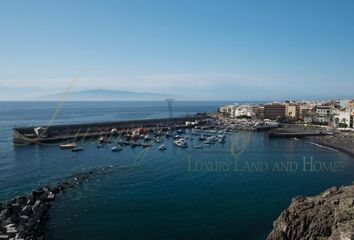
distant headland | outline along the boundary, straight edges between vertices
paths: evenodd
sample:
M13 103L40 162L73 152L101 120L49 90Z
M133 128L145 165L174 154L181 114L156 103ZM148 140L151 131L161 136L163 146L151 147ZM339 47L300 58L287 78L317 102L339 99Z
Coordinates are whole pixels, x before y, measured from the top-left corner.
M176 96L170 94L166 94L146 92L137 92L117 90L101 89L95 89L93 90L88 90L67 92L59 93L55 94L45 95L38 97L34 100L51 101L58 101L64 98L70 101L135 101L139 100L148 101L156 101L158 100L163 101L167 98L171 98Z

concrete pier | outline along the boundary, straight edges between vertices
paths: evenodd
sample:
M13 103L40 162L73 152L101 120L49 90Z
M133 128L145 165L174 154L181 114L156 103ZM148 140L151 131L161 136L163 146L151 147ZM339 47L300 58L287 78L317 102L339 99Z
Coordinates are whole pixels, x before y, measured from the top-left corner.
M298 132L278 132L272 131L270 132L269 133L269 137L272 138L299 138L315 136L324 136L327 134L320 132L308 132L304 133Z
M88 123L59 125L43 126L18 127L13 129L13 143L30 143L34 144L39 143L56 143L70 141L74 139L85 138L90 138L111 135L114 128L118 131L122 130L138 128L155 128L178 127L186 127L185 122L197 121L201 124L211 117L205 114L200 114L198 115L182 117L169 118L153 119L133 120L109 122Z

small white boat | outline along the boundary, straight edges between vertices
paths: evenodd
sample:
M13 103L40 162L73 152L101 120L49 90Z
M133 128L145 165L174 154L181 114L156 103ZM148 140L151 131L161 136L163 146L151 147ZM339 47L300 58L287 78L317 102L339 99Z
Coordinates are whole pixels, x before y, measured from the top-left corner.
M201 145L194 145L194 148L203 148L203 146Z
M122 150L122 147L120 146L114 146L116 147L112 147L111 151L112 149L112 152L117 152Z
M160 151L161 149L162 151L167 149L167 147L163 144L158 147Z
M187 143L184 141L182 141L175 144L179 147L183 147L184 148L188 147Z
M68 143L70 144L63 144L58 146L62 149L73 149L77 147L77 144L73 143Z
M83 148L79 147L76 147L71 149L72 152L76 152L83 151Z
M104 136L101 136L98 140L100 144L102 144L106 142L106 140Z

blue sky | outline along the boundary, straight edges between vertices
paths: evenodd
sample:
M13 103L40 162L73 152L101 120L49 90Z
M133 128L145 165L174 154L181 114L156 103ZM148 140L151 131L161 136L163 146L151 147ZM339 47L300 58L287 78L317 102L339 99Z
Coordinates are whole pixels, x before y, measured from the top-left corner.
M353 97L354 61L354 1L349 0L263 1L204 1L179 0L175 1L133 1L95 1L87 0L64 1L33 1L2 0L0 4L0 100L23 100L42 95L64 91L78 74L82 72L72 91L101 88L175 94L186 100L267 100Z

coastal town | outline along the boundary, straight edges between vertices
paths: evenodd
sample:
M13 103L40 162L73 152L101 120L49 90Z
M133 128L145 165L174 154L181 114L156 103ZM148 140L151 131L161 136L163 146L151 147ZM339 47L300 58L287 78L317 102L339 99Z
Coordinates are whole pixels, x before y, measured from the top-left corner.
M354 108L354 99L346 99L344 100L316 101L294 101L276 102L264 104L239 104L237 103L220 107L219 111L223 117L233 119L266 119L275 121L279 123L300 123L304 124L326 126L343 130L353 130Z

